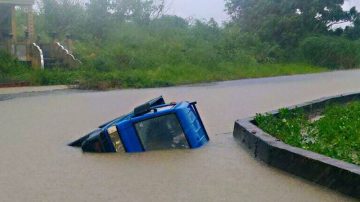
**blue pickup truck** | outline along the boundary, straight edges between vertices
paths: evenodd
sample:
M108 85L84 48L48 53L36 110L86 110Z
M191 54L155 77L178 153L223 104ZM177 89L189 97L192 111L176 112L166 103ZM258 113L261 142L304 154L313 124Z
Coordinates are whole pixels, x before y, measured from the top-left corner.
M184 102L165 104L163 97L159 97L148 102L134 109L134 111L102 125L97 129L69 145L75 147L81 147L84 152L100 152L104 153L119 152L125 152L130 153L151 151L154 150L177 149L193 149L201 147L209 141L209 138L196 106L196 102Z

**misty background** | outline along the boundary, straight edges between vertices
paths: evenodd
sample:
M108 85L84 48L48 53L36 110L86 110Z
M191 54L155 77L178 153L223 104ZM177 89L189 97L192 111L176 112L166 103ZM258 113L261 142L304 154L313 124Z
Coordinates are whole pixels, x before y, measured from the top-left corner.
M165 13L167 14L179 16L186 19L193 19L208 20L212 18L220 24L230 20L230 18L226 11L225 4L225 0L195 0L197 1L191 0L165 0ZM349 10L351 7L356 6L358 10L360 7L360 0L345 0L344 6L343 6L345 10ZM89 0L81 0L85 3Z
M167 3L167 13L176 15L184 18L188 18L207 19L213 18L219 23L220 23L229 19L229 17L226 12L225 9L225 4L224 0L195 0L197 1L191 0L167 0L166 5Z
M176 15L185 18L209 19L213 18L219 23L229 20L229 16L227 14L225 10L225 0L195 0L197 1L191 0L166 0L167 9L167 13ZM344 9L347 10L354 6L360 9L360 0L346 0L344 4Z
M38 10L34 13L35 29L32 39L45 54L44 67L45 71L37 71L23 66L27 66L6 53L0 53L0 81L15 81L28 82L34 85L71 85L76 84L88 89L127 88L153 87L237 79L319 72L340 69L360 68L360 12L350 7L355 6L360 10L359 0L337 1L309 1L305 4L300 0L245 0L163 0L144 1L140 0L119 0L115 1L95 0L38 0ZM18 8L16 12L16 36L18 42L29 41L27 9ZM51 53L50 48L59 44L63 44L81 63L78 68L68 68L61 57Z

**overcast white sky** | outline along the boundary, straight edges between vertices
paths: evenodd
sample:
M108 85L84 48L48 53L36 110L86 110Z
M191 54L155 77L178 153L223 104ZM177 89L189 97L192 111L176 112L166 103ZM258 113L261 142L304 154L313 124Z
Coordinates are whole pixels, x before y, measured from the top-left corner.
M360 1L358 0L346 0L344 6L345 9L350 9L351 7L356 6L358 11L359 9L360 11Z
M225 11L225 0L165 0L167 7L167 14L177 15L181 17L188 18L190 17L200 19L204 19L208 20L212 17L219 23L225 21L229 18ZM360 10L360 0L345 0L344 8L347 9L351 8L353 6L357 6L357 9ZM85 2L89 0L81 0Z
M228 19L228 17L225 11L225 5L224 0L167 0L168 12L170 14L174 14L185 18L190 17L198 18L203 19L209 19L212 17L220 23ZM360 10L360 0L346 0L343 8L348 9L353 6L357 6L358 10Z
M190 17L202 19L209 19L212 17L217 21L220 23L228 19L228 17L225 11L225 1L223 0L166 0L167 8L169 14L173 14L186 18Z

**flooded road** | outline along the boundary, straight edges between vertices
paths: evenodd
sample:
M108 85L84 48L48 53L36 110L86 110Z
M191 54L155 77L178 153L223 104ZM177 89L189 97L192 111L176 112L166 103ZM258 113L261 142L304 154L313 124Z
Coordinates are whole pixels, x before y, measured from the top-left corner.
M259 112L263 112L327 96L360 91L360 71L342 71L321 74L234 81L181 87L100 92L80 92L40 94L36 96L16 96L16 98L0 101L0 201L214 201L355 201L355 200L270 167L255 160L237 144L232 136L234 120L254 115ZM183 100L198 101L198 106L212 142L200 150L150 152L139 154L86 154L77 149L66 146L66 144L82 136L104 122L132 110L134 106L162 94L169 102Z

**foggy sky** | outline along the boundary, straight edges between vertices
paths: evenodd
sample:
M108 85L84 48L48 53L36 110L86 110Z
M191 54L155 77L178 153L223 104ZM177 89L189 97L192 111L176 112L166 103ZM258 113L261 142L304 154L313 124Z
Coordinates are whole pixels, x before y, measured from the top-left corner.
M228 19L228 17L225 11L225 1L223 0L166 0L167 9L167 13L177 15L181 17L187 18L191 17L201 19L208 19L213 18L218 22L220 23Z
M207 19L213 18L219 23L228 20L229 18L225 11L225 0L166 0L166 14L177 15L184 18L188 18ZM345 0L344 9L348 10L349 9L355 5L359 11L360 9L360 0ZM83 2L87 2L89 0L82 0Z
M344 8L348 10L349 9L354 6L356 6L358 11L359 9L360 11L360 1L358 0L346 0L344 6Z
M186 18L191 17L203 19L209 19L212 17L218 22L220 23L227 20L229 18L225 11L225 0L167 0L167 13L177 15ZM355 5L359 11L360 9L360 0L345 0L344 9L348 10L349 9Z

